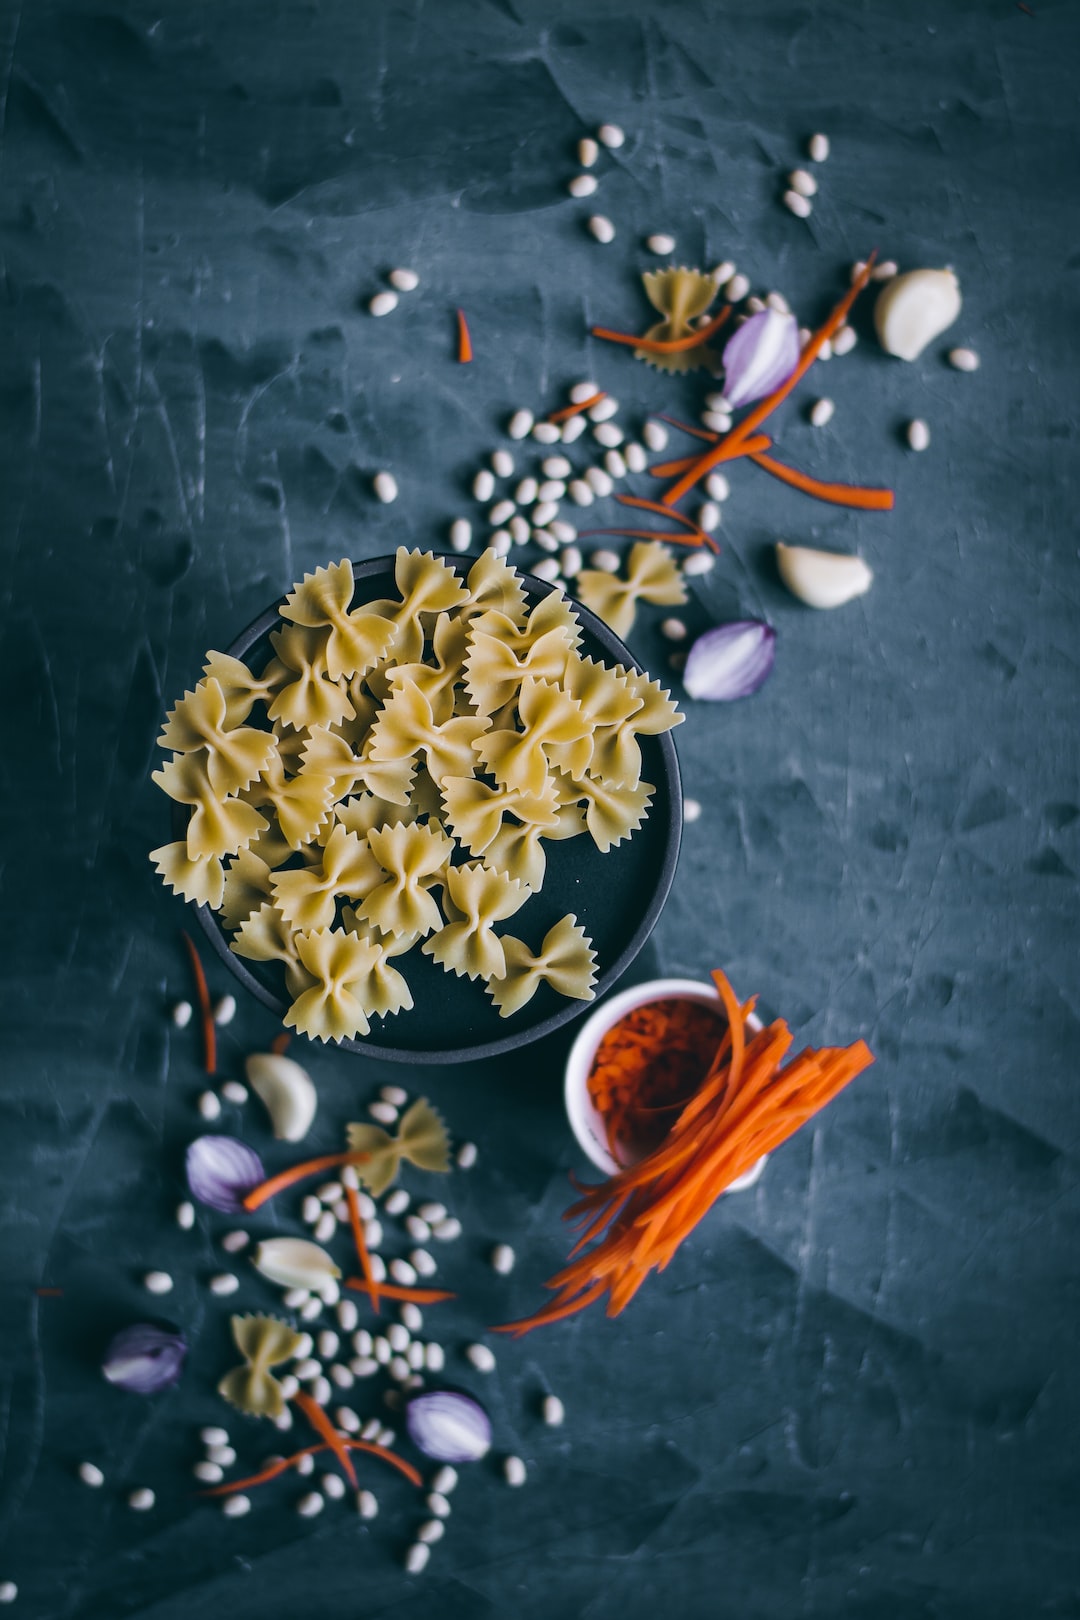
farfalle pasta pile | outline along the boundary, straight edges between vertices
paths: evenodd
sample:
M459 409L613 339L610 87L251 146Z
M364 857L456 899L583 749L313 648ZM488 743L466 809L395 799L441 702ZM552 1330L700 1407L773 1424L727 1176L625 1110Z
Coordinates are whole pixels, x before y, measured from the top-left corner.
M283 626L269 635L273 655L259 674L225 653L209 653L201 682L172 709L158 741L173 754L153 779L190 813L185 837L151 853L163 881L186 899L218 910L238 956L281 965L290 1002L285 1024L314 1038L338 1041L368 1034L371 1020L411 1009L414 1000L399 961L417 947L452 974L482 981L503 1018L520 1011L544 982L565 997L592 999L596 956L574 915L564 917L533 945L497 929L519 914L545 881L545 841L587 836L605 853L641 825L655 789L641 778L640 736L663 733L683 720L668 694L642 674L581 655L581 628L569 603L554 591L530 609L518 575L490 550L475 561L465 580L435 555L401 548L394 559L398 598L352 607L355 577L347 559L307 574L280 607Z

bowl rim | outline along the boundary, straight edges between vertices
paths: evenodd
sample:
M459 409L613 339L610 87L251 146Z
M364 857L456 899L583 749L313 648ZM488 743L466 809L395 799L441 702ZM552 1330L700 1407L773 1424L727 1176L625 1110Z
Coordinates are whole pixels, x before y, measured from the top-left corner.
M681 998L712 1006L721 1002L714 983L680 977L664 977L637 984L611 996L593 1011L581 1026L567 1057L564 1074L564 1104L567 1118L576 1141L593 1165L610 1177L622 1169L610 1151L599 1113L593 1106L588 1094L587 1081L596 1052L605 1034L624 1016L635 1008L660 999ZM768 1157L767 1153L725 1189L725 1193L749 1188L759 1179ZM752 1011L745 1020L745 1027L754 1034L763 1028L762 1019Z
M683 822L682 776L671 730L653 738L660 750L664 778L668 786L669 810L658 881L641 921L616 958L598 976L593 999L587 1002L568 998L565 1005L534 1026L491 1040L449 1049L427 1050L385 1045L361 1038L318 1043L377 1060L428 1066L458 1064L504 1055L548 1036L581 1014L624 974L644 946L655 927L671 889L680 852ZM281 1019L289 1004L262 983L230 948L216 914L205 904L195 906L197 922L216 956L247 991ZM645 668L606 623L573 596L568 597L585 630L603 646L605 656L652 679ZM279 607L290 591L285 591L239 633L225 650L227 655L242 660L252 646L280 623ZM397 551L352 562L354 581L393 569ZM511 563L539 600L556 593L558 587ZM456 572L475 563L479 556L431 549L431 554L454 567ZM174 805L174 827L185 823L184 806Z

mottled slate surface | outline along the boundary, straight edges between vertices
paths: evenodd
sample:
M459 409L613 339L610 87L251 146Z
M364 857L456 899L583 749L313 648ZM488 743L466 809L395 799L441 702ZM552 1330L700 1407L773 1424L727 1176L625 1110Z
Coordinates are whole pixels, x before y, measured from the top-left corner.
M731 4L586 0L197 6L6 0L0 10L0 455L3 461L6 923L0 1567L33 1617L480 1616L967 1616L1080 1613L1076 1542L1076 875L1080 861L1076 751L1077 10L1065 3ZM704 803L643 970L698 974L718 962L811 1040L870 1038L878 1066L772 1162L757 1189L724 1205L618 1324L591 1317L503 1350L489 1396L500 1444L530 1460L529 1488L512 1494L485 1465L460 1486L450 1534L418 1581L399 1569L416 1511L391 1483L371 1530L339 1508L302 1522L283 1486L235 1525L189 1496L195 1425L213 1417L228 1306L207 1296L214 1223L185 1238L170 1221L199 1081L195 1040L172 1032L164 1010L186 986L177 903L158 889L145 858L165 819L148 777L161 712L219 646L307 566L442 539L511 406L552 407L573 378L594 372L636 417L648 405L692 411L700 386L669 384L582 336L590 321L639 322L642 236L671 228L690 263L728 257L816 320L870 245L904 262L954 263L967 300L956 334L984 356L978 375L957 376L936 347L912 368L886 362L869 340L806 387L836 398L834 425L814 434L797 406L782 421L785 454L827 476L895 483L896 515L866 519L815 505L746 468L733 472L721 563L692 618L765 613L781 638L776 676L753 703L692 711L678 738L688 790ZM454 1348L484 1322L531 1305L560 1254L566 1170L580 1164L559 1109L562 1037L525 1059L426 1077L457 1132L482 1142L481 1165L450 1192L468 1233L445 1271L466 1293L441 1330ZM195 1345L184 1386L149 1407L101 1387L95 1366L108 1331L146 1309L137 1278L151 1264L178 1275L170 1308ZM800 610L775 580L768 544L776 536L860 548L878 573L872 595L834 616ZM626 125L628 145L603 165L602 203L620 235L601 250L564 192L577 137L606 117ZM317 1052L321 1145L390 1070ZM812 219L803 225L778 206L781 178L815 127L835 143ZM415 264L424 283L393 318L374 322L362 305L393 263ZM273 1029L246 1001L223 1044L229 1068ZM478 356L468 373L453 364L453 308L468 308ZM502 1283L482 1263L494 1237L515 1242L519 1268ZM567 1428L543 1431L535 1403L549 1385L567 1402ZM374 468L394 468L403 497L385 509L369 493ZM934 431L926 456L905 452L901 425L917 413ZM159 1492L153 1514L131 1515L123 1495L140 1482ZM666 650L644 621L632 644L658 670ZM107 1470L100 1494L72 1480L83 1456Z

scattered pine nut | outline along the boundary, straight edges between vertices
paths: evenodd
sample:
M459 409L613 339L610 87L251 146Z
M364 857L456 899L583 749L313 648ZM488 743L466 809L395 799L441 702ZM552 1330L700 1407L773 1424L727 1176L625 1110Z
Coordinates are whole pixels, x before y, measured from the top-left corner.
M212 1091L203 1091L197 1101L197 1107L201 1117L209 1122L218 1119L221 1113L221 1102L216 1093Z
M304 1197L301 1206L301 1218L306 1225L313 1225L320 1219L322 1212L322 1204L318 1197L312 1193Z
M329 1369L330 1381L340 1389L349 1389L353 1387L356 1376L349 1366L342 1363L334 1362Z
M698 800L688 797L683 800L683 818L687 824L693 823L700 819L702 812L702 806Z
M857 332L849 325L844 325L836 333L831 341L832 352L837 356L841 356L849 352L855 347L857 340Z
M617 553L610 549L602 548L591 554L590 563L593 568L600 571L613 574L619 571L620 559Z
M430 1372L437 1373L442 1371L445 1365L445 1353L442 1346L438 1342L430 1341L425 1346L425 1366Z
M229 1444L230 1437L227 1430L219 1426L205 1426L199 1430L199 1438L202 1444L207 1447L225 1446Z
M396 1257L390 1261L389 1270L393 1280L403 1286L410 1287L415 1286L417 1279L417 1273L414 1267L405 1260Z
M725 286L736 273L736 264L732 261L722 261L709 273L718 286Z
M548 556L542 559L534 565L531 571L534 576L548 583L554 584L560 577L560 569L556 558Z
M320 1479L320 1486L323 1494L328 1498L334 1500L341 1500L346 1495L346 1485L339 1475L324 1472Z
M298 1313L302 1320L309 1321L315 1320L321 1313L323 1306L323 1299L312 1296L299 1308Z
M583 569L583 558L580 550L576 546L567 548L560 557L560 571L565 578L575 578Z
M592 195L598 188L598 180L593 174L583 173L573 177L569 182L567 188L570 195L575 198L581 199Z
M407 1348L410 1341L410 1332L401 1321L388 1325L386 1336L392 1350L397 1353L403 1353Z
M237 1080L227 1080L221 1087L221 1096L223 1100L235 1106L243 1106L248 1100L249 1093L246 1087Z
M442 1538L445 1533L445 1526L440 1519L435 1518L421 1524L417 1532L417 1539L419 1543L433 1544Z
M314 1517L322 1511L325 1505L325 1498L319 1492L310 1492L301 1497L296 1504L296 1512L303 1517Z
M647 459L644 448L636 442L630 442L624 446L622 453L624 457L627 470L631 473L640 473L645 471L647 467Z
M371 1117L381 1125L388 1126L395 1124L398 1118L398 1110L392 1105L382 1101L375 1101L369 1105L368 1111ZM490 515L492 523L497 525L505 521L514 511L514 503L503 501L492 508Z
M430 1557L430 1548L422 1542L417 1541L410 1546L405 1554L404 1565L406 1572L410 1574L419 1574L425 1569Z
M251 1511L251 1499L241 1492L225 1497L222 1503L222 1513L229 1518L246 1516Z
M572 471L572 465L568 459L560 455L546 457L542 463L542 471L546 479L550 481L557 481L564 480L569 477Z
M434 1490L426 1498L426 1506L428 1510L435 1518L444 1519L450 1516L451 1511L451 1505L444 1494Z
M369 1520L377 1516L378 1510L378 1503L374 1493L367 1489L361 1489L357 1495L357 1509L360 1517Z
M509 1244L501 1243L495 1246L491 1253L490 1262L494 1271L501 1275L508 1275L513 1269L516 1257L513 1249Z
M412 1334L418 1333L422 1329L423 1317L421 1310L415 1303L410 1301L402 1304L400 1308L399 1314L402 1325Z
M193 1014L193 1009L191 1003L187 1001L180 1001L173 1006L171 1016L174 1026L179 1029L184 1029L190 1024Z
M823 427L831 421L835 411L835 404L830 398L822 397L815 401L809 412L809 422L816 427Z
M549 477L538 485L536 498L540 505L560 501L566 494L566 484L564 479L560 477ZM568 475L572 470L567 462L566 465Z
M99 1488L104 1484L105 1478L103 1471L92 1463L83 1461L78 1468L78 1478L87 1486L94 1489Z
M814 176L804 169L799 168L791 172L788 178L789 187L793 192L806 198L811 198L816 195L818 188L818 183Z
M450 1217L437 1223L432 1229L434 1237L440 1241L453 1241L460 1237L462 1229L461 1224L455 1217Z
M364 1379L372 1376L379 1370L379 1364L374 1358L370 1357L357 1357L350 1361L349 1368L356 1378Z
M381 291L373 296L369 301L368 308L371 315L377 317L382 317L390 313L397 308L399 300L396 292L390 291Z
M368 1356L372 1355L373 1341L372 1334L366 1329L361 1329L354 1334L352 1342L354 1351L360 1356Z
M220 1273L212 1276L209 1280L208 1285L210 1292L216 1296L225 1297L235 1293L239 1288L239 1279L232 1273Z
M339 1326L344 1333L351 1333L356 1328L358 1317L358 1307L354 1301L346 1299L339 1302L336 1313Z
M457 1152L456 1161L458 1168L465 1170L471 1169L477 1161L478 1153L476 1145L470 1141L461 1144ZM553 524L553 531L557 538L574 538L576 535L560 536L557 529ZM569 528L569 525L563 525L564 528Z
M595 497L592 488L584 479L576 479L571 481L568 487L568 493L571 500L580 507L587 507L592 505Z
M532 513L533 523L541 527L550 522L558 515L559 505L556 501L538 503L534 508Z
M615 449L624 442L625 435L622 429L613 421L604 421L593 428L593 436L596 442L606 449Z
M680 619L672 617L661 621L660 628L662 635L667 639L673 641L681 641L687 637L687 629L685 623Z
M513 543L513 538L508 529L502 528L494 531L489 540L489 549L493 550L497 556L506 557Z
M170 1274L163 1271L151 1271L144 1275L143 1284L147 1291L156 1295L163 1295L172 1291L174 1284Z
M544 421L535 424L531 431L532 436L535 441L543 445L549 445L557 443L562 439L562 431L559 425Z
M793 190L789 190L784 193L782 200L785 206L792 214L801 219L807 219L812 213L813 205L808 198Z
M706 480L706 491L711 500L718 502L725 502L730 497L730 485L726 476L719 472L712 472Z
M494 493L495 485L494 475L489 469L481 468L475 475L472 485L472 493L478 501L485 502L489 500Z
M600 243L604 245L610 244L615 238L615 227L609 218L599 215L595 215L590 217L587 223L587 228L595 239Z
M425 1366L424 1353L424 1347L419 1341L411 1340L406 1350L405 1355L410 1368L413 1372L418 1372Z
M926 450L930 442L930 432L927 423L921 419L914 419L908 424L906 432L907 442L912 450L918 452Z
M649 236L646 240L646 246L650 252L659 256L666 256L674 253L676 246L676 239L669 234L659 233Z
M490 1347L482 1343L473 1343L466 1347L465 1352L466 1358L477 1371L486 1374L492 1372L496 1365L496 1359Z
M579 415L569 419L562 424L561 438L563 443L570 444L583 434L586 424L583 416Z
M701 416L702 424L713 432L720 434L726 434L732 426L732 416L712 411L704 411Z
M389 471L381 470L375 474L373 481L374 492L378 500L384 504L389 504L396 500L399 492L396 480Z
M563 1403L557 1396L550 1394L544 1398L542 1405L542 1414L544 1423L549 1426L561 1426L565 1419L565 1409Z
M599 155L599 148L597 143L594 139L586 137L579 140L577 150L579 162L583 168L591 168L596 162Z
M227 993L218 999L214 1005L212 1011L214 1023L219 1026L226 1026L232 1022L235 1017L237 1006L235 997Z
M669 434L667 428L661 423L651 420L645 423L643 430L643 437L648 448L655 452L661 452L667 447L669 440Z
M372 1280L378 1283L386 1280L386 1266L381 1256L375 1254L371 1254L370 1259L370 1265Z
M616 150L622 147L625 141L625 133L620 126L613 124L604 124L597 130L597 137L601 144L612 150Z
M518 505L525 506L531 505L536 501L538 494L538 483L535 477L529 476L520 481L514 491L514 500Z
M810 136L807 145L807 153L812 162L821 163L826 161L830 152L830 145L828 137L821 133L816 133Z
M953 368L963 372L972 372L978 370L980 363L980 357L976 352L968 348L956 348L949 352L948 359L950 364Z
M515 468L514 459L510 452L500 447L491 454L491 467L495 476L501 478L508 478L513 475ZM407 1101L407 1094L403 1093L403 1088L393 1087L386 1087L382 1091L391 1090L402 1093Z
M404 1213L409 1208L410 1198L408 1192L403 1188L395 1188L386 1198L384 1202L385 1212L389 1215L395 1217Z
M195 1212L194 1205L189 1201L183 1201L177 1207L175 1213L176 1224L183 1230L189 1230L193 1228L195 1221Z
M396 268L390 272L387 278L392 286L399 292L410 292L415 290L419 285L420 278L416 272L407 268Z
M619 412L619 401L610 395L606 395L587 410L587 414L590 421L597 424L603 423L611 419Z
M871 279L876 282L883 282L894 279L899 272L899 266L895 261L885 260L877 264L871 274Z
M223 1480L224 1472L220 1465L207 1460L201 1460L194 1465L192 1470L194 1477L202 1483L210 1485L218 1484Z
M347 1433L354 1434L358 1432L361 1426L359 1417L355 1410L347 1406L339 1406L334 1413L334 1420L337 1427Z
M317 1343L318 1354L326 1361L332 1360L337 1353L340 1345L339 1335L330 1329L323 1329L318 1336Z
M712 571L715 565L715 559L712 553L704 548L693 552L686 558L683 564L683 574L689 577L702 576Z
M427 1221L417 1214L407 1216L404 1223L408 1235L420 1244L428 1241L431 1235L431 1228Z
M147 1487L137 1488L129 1493L127 1500L129 1508L138 1512L148 1511L154 1507L156 1499L154 1491Z
M489 509L488 518L493 526L498 527L506 524L516 511L516 503L509 499L503 499ZM396 1110L390 1110L391 1119L387 1113L387 1105L376 1102L371 1105L369 1111L380 1124L393 1124L398 1117Z
M387 1367L388 1375L399 1383L403 1383L409 1378L411 1371L408 1361L403 1355L394 1355Z
M458 1482L458 1473L451 1465L443 1465L436 1471L430 1483L433 1491L444 1498L453 1492Z
M313 1228L313 1236L316 1242L321 1244L329 1242L333 1237L337 1229L337 1221L331 1210L324 1210Z
M227 1253L238 1253L247 1247L250 1242L250 1234L242 1229L237 1229L224 1234L220 1241L222 1250Z
M521 440L528 436L534 424L534 419L532 413L522 408L512 416L507 429L509 437L514 440Z
M459 517L451 523L449 534L451 548L457 552L464 552L468 550L472 539L472 528L468 520Z
M596 466L585 469L585 481L596 496L603 498L610 495L613 490L613 481L604 469Z
M746 298L750 290L749 278L742 274L736 273L727 283L724 290L726 301L735 304Z
M505 1458L503 1464L503 1472L507 1484L513 1487L520 1487L525 1483L527 1475L526 1466L520 1457L510 1455Z
M711 532L721 525L722 516L719 506L714 502L708 501L701 504L695 517L699 527L707 533Z

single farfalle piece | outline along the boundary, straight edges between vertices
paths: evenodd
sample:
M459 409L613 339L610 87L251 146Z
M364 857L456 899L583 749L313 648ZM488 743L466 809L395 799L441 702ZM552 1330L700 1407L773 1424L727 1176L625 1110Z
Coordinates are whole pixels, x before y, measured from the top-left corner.
M245 1414L274 1419L280 1418L286 1409L286 1398L281 1384L273 1375L271 1369L296 1357L303 1345L302 1336L287 1323L272 1316L251 1314L232 1316L231 1323L233 1339L244 1360L242 1365L231 1370L218 1384L218 1391L226 1401Z
M323 1041L350 1039L367 1034L370 1027L369 1016L374 1010L369 999L372 971L381 954L376 946L352 933L339 929L326 929L296 936L296 946L301 965L312 978L312 985L295 998L283 1019L286 1026Z
M541 827L553 826L558 819L554 784L548 779L539 794L530 795L513 788L489 784L477 777L448 777L443 780L441 787L445 818L457 839L474 856L482 856L502 828L506 816L512 816L524 823Z
M561 684L581 704L583 711L595 728L623 725L643 706L643 699L623 673L598 661L575 654L568 662Z
M366 996L371 1012L379 1016L389 1016L411 1008L414 1004L410 987L401 972L390 965L392 958L406 954L418 942L419 935L375 937L372 930L356 917L355 908L345 906L342 912L342 921L345 928L374 945L378 955L372 966Z
M462 716L437 722L429 698L414 685L397 686L372 729L370 751L372 759L377 762L404 761L422 755L433 778L437 781L448 775L462 776L475 768L474 744L491 723L484 717Z
M566 597L561 592L553 591L537 602L524 620L519 621L504 612L492 609L478 616L471 623L471 632L491 636L503 643L519 658L525 656L536 641L555 630L563 630L570 649L576 651L582 641L582 630L578 619Z
M195 859L209 857L220 859L235 854L268 829L269 823L251 804L238 797L218 797L208 775L210 755L204 748L190 753L176 754L152 775L152 780L173 800L192 808L185 835L189 854Z
M493 925L514 915L531 896L530 887L478 862L449 868L446 875L446 906L456 918L427 939L421 949L446 970L460 977L489 979L501 977L505 969L504 951Z
M273 702L281 672L257 677L241 660L220 651L209 651L204 668L204 675L217 680L225 699L227 723L230 728L242 725L257 700L268 706Z
M384 874L381 882L365 897L362 905L356 908L357 919L382 934L425 936L443 923L438 906L427 890L440 880L453 852L453 840L434 825L398 824L373 830L368 835L368 844Z
M405 547L398 547L395 559L395 583L401 595L401 601L383 600L369 604L368 611L377 613L390 620L396 628L392 645L397 663L413 663L419 661L423 655L425 618L462 607L470 599L468 590L458 577L454 569L430 553L409 550Z
M549 834L549 830L537 825L518 825L508 822L501 827L485 852L484 859L486 864L517 879L534 893L541 889L546 872L546 855L542 841Z
M542 794L548 774L547 748L555 744L575 744L574 769L578 774L587 768L591 752L592 725L575 699L553 683L527 678L521 685L518 707L524 731L509 728L493 730L476 744L480 757L499 783L534 796Z
M304 769L330 775L332 780L332 794L335 802L346 797L355 790L363 775L363 767L360 758L346 739L338 733L323 727L315 727L308 732L301 754Z
M356 717L345 679L331 680L326 663L326 651L331 631L327 628L289 624L269 634L275 657L263 671L263 679L273 678L277 683L276 695L268 711L270 721L280 721L298 731L321 726L325 727Z
M271 898L270 878L272 867L263 857L249 848L239 852L226 868L223 899L220 908L222 918L227 928L236 930L262 905Z
M711 276L694 269L679 267L646 272L642 276L646 297L663 318L644 334L648 342L667 342L680 341L692 335L695 323L709 308L717 294L717 284ZM670 372L687 372L704 366L714 371L719 365L719 355L703 344L685 350L665 353L635 348L635 357L659 369Z
M374 758L370 736L360 757L361 774L359 779L364 790L378 798L394 804L407 813L399 816L398 820L415 819L415 810L411 804L417 768L416 756L410 756L389 760Z
M196 858L190 855L185 839L158 847L150 853L150 860L166 885L188 902L217 909L221 904L224 892L225 874L221 859L210 856Z
M313 980L301 963L298 953L296 933L277 907L268 899L251 911L239 926L230 946L233 953L245 959L260 962L279 962L284 966L286 987L293 997L312 986Z
M426 696L436 717L443 720L450 718L454 711L454 688L460 678L469 640L469 630L466 621L444 612L437 617L431 635L431 660L390 666L387 672L391 687L415 686Z
M478 714L489 715L514 697L525 678L530 677L559 682L573 653L565 626L556 626L536 637L519 656L505 640L475 628L471 634L465 665L465 686Z
M485 612L496 611L506 616L517 626L523 625L527 612L527 598L518 573L492 549L488 548L477 559L470 568L467 580L467 599L457 610L462 621L467 623Z
M599 780L586 777L574 783L583 803L586 826L600 852L605 853L631 835L646 817L655 789L652 784L640 781L626 786L610 786Z
M206 678L184 696L169 714L159 738L159 746L182 753L206 750L206 772L214 793L220 797L239 793L258 777L268 764L274 749L274 739L268 732L248 727L229 728L225 695L216 679Z
M397 634L395 623L369 607L351 608L355 587L352 565L347 558L336 563L324 566L305 576L289 595L280 609L281 616L290 622L311 628L330 626L324 653L327 674L331 681L364 675L385 655Z
M367 790L334 805L332 824L319 835L321 842L339 825L365 839L370 831L397 823L409 824L417 820L416 806L401 806L390 800L381 798Z
M384 873L365 840L337 825L323 849L321 862L302 868L273 872L270 881L276 907L295 930L307 932L330 928L335 920L338 899L362 899L383 881Z
M659 735L683 723L685 717L660 683L637 671L616 666L616 673L624 679L640 704L628 718L617 724L596 727L593 739L594 747L587 774L611 786L634 786L640 779L642 764L638 735Z
M638 600L665 606L682 605L686 600L686 588L681 573L667 548L653 540L635 543L630 553L626 578L593 569L583 570L577 577L575 587L578 598L608 624L621 639L633 628Z
M381 1196L396 1178L403 1159L420 1169L436 1173L447 1173L450 1168L449 1137L443 1121L427 1099L420 1098L403 1114L394 1137L380 1126L367 1123L352 1123L345 1128L350 1153L365 1154L365 1160L357 1165L358 1176L372 1196Z
M257 788L248 795L261 805L271 805L276 815L279 832L291 850L297 850L314 839L320 829L329 818L333 801L333 776L327 771L305 765L293 776L287 777L280 759L275 759Z
M546 982L561 995L575 999L590 1000L594 998L596 956L589 941L573 914L567 914L547 932L539 953L534 955L522 941L511 936L502 937L507 969L503 978L489 982L488 990L502 1017L510 1017L530 1001L541 983Z

